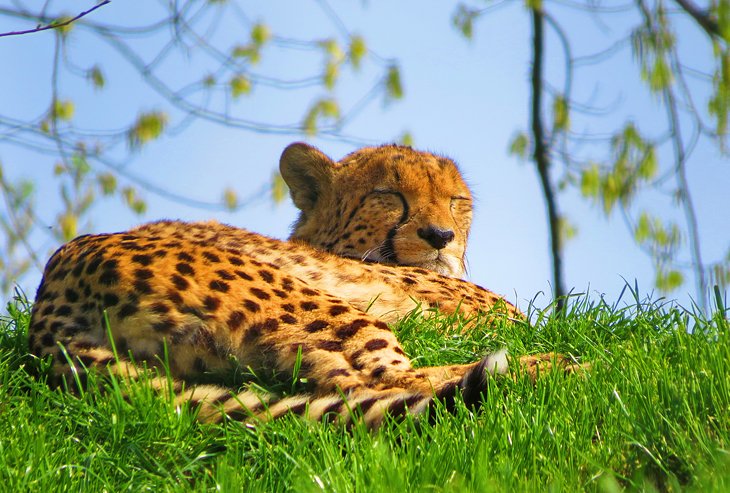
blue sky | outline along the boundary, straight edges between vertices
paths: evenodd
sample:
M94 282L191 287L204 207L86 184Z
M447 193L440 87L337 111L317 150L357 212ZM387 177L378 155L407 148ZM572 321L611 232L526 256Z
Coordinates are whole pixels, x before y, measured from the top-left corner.
M550 268L544 205L533 166L508 155L507 148L516 131L528 129L529 16L519 2L488 14L476 24L474 40L467 41L453 29L450 19L454 6L450 2L410 1L387 2L331 2L349 32L362 34L370 48L381 57L397 59L402 71L405 99L387 106L376 100L347 126L347 133L374 142L391 142L405 131L413 133L416 148L442 153L457 160L477 199L469 252L469 279L517 301L523 307L537 295L538 306L548 303ZM198 120L176 135L167 135L139 152L126 170L174 192L209 201L218 200L224 187L232 187L242 198L258 191L270 177L285 146L303 136L255 134ZM579 232L564 250L567 287L614 301L627 281L637 280L643 294L652 290L654 276L650 258L637 249L619 213L608 220L573 190L560 195L560 207ZM94 91L82 80L67 77L61 84L61 94L76 100L75 123L82 127L116 128L133 120L138 111L168 107L105 46L93 43L81 32L73 33L68 48L80 65L102 60L109 82L104 91ZM578 130L600 134L630 117L657 134L662 113L655 99L640 86L637 67L627 47L607 63L584 70L575 81L575 96L612 109L600 118L574 120ZM93 231L121 230L157 218L205 219L210 217L283 239L297 214L290 202L275 206L265 199L242 211L231 213L193 209L147 193L148 211L142 218L127 212L117 199L104 201L93 211ZM5 75L0 78L1 114L20 116L39 115L47 108L53 37L47 32L0 40L0 59L4 60ZM699 147L689 168L689 178L697 204L705 258L713 261L724 255L730 242L729 194L730 166L717 150L707 145ZM275 34L301 38L343 36L314 1L240 2L250 19L267 23ZM0 160L10 178L30 178L37 182L39 210L44 221L51 225L60 200L52 174L52 160L0 142ZM593 22L590 17L567 13L559 4L548 4L564 23L578 55L595 52L627 33L637 20L627 15L615 15ZM252 96L235 104L236 114L271 121L299 121L312 96L325 94L322 89L287 94L255 87ZM259 72L286 75L318 72L320 57L308 54L286 54L265 50ZM93 14L98 21L132 24L156 12L149 0L129 0L108 4ZM345 107L354 103L374 81L380 66L371 58L358 74L346 70L335 94ZM702 39L690 25L680 25L683 49L698 66L705 64ZM165 67L171 80L201 73L200 59L194 55ZM316 138L308 140L336 160L354 149L353 144ZM561 86L561 54L552 35L548 45L548 77ZM635 204L675 217L669 197L652 193ZM223 22L219 40L224 46L248 36ZM671 295L687 306L693 286L691 276L681 290ZM40 276L37 271L20 283L32 294ZM59 11L78 9L77 2L54 2ZM19 28L4 18L0 20L0 32ZM42 249L51 246L44 240L38 239ZM144 52L147 46L140 40L136 45Z

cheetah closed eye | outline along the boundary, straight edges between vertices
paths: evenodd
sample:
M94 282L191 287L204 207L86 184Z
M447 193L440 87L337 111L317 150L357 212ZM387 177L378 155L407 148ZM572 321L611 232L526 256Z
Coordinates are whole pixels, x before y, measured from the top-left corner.
M377 426L386 414L425 413L435 399L450 405L459 391L468 405L477 406L487 383L487 372L506 372L505 354L498 353L471 364L414 369L386 322L390 322L419 306L470 315L499 305L506 316L519 317L519 311L498 295L463 280L465 248L471 220L471 196L454 163L445 158L395 145L361 149L336 163L306 143L289 145L281 157L281 172L301 213L289 241L280 241L213 221L197 223L163 220L120 233L80 236L60 248L49 260L33 306L30 329L31 352L40 357L51 357L56 380L70 379L73 366L82 379L87 369L104 368L115 374L136 376L140 362L154 367L166 350L178 400L200 405L199 418L215 422L226 416L244 421L265 420L293 412L317 421L327 416L345 423L355 418L351 410L359 408L359 416L371 427ZM229 370L234 363L242 367L292 373L300 354L300 375L310 383L309 393L282 398L245 391L239 394L221 385L186 385L204 375ZM557 365L568 370L575 368L558 357ZM113 340L113 347L103 318L106 312ZM153 385L166 386L167 378L152 379Z

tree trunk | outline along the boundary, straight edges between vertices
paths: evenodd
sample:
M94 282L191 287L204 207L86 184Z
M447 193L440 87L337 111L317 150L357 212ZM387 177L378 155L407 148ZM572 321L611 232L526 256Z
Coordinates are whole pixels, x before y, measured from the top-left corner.
M539 176L548 215L550 242L550 250L552 262L553 292L556 302L556 311L562 311L565 303L565 290L562 269L562 261L560 239L560 228L555 191L550 179L550 159L547 147L541 111L542 103L542 76L544 37L543 31L544 23L544 17L542 11L538 8L531 9L533 32L533 56L531 76L531 89L532 93L531 110L531 123L533 138L533 157Z

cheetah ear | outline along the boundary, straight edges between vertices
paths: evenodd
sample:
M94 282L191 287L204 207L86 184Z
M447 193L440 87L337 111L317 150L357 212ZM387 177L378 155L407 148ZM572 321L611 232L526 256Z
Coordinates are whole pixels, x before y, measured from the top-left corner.
M289 145L283 152L280 161L280 173L287 184L294 204L303 212L310 211L315 205L322 193L330 187L336 164L327 156L316 148L305 143L298 142Z

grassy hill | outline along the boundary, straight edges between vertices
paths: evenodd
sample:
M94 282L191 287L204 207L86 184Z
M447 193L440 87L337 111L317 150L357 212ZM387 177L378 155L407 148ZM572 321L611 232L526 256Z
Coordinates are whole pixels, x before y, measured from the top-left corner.
M562 319L543 312L532 314L533 323L480 325L465 334L446 317L409 317L393 328L417 366L473 361L488 352L506 346L513 355L551 351L573 354L594 365L585 376L546 375L533 386L525 376L492 380L479 413L459 407L455 415L441 415L432 426L412 420L392 422L373 433L361 428L348 431L334 425L311 424L291 417L251 429L238 424L198 425L191 409L178 409L137 381L123 393L118 382L110 382L106 391L89 391L78 397L48 387L41 378L29 376L38 365L27 353L28 303L20 299L10 304L0 319L0 491L355 491L359 492L444 491L680 491L730 491L730 336L726 312L718 297L715 314L708 318L668 305L643 301L634 293L633 301L610 306L575 297Z

